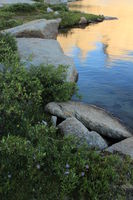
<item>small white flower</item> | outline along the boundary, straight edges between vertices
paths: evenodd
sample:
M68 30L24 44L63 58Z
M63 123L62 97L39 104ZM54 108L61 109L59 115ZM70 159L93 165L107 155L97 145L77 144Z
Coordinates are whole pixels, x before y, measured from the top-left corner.
M42 124L46 125L47 127L47 122L43 120L42 119Z
M82 177L85 176L85 172L81 172L81 175Z
M8 178L11 179L12 175L10 174L8 174Z
M86 167L87 171L89 169L89 165L87 163Z
M70 167L71 166L67 163L66 165L66 169L69 169Z
M69 171L67 171L63 174L68 175L69 175Z
M40 169L41 166L38 164L36 165L37 169Z

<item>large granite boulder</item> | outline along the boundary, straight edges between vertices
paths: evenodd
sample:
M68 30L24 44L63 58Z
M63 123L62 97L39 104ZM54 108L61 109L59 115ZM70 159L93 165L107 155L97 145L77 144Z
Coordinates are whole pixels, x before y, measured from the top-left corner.
M52 39L56 39L58 32L59 22L60 24L61 19L50 20L42 19L38 19L40 20L35 20L24 24L19 26L2 31L4 33L9 33L14 36L17 37L34 38Z
M76 118L80 121L89 129L107 137L120 140L126 138L133 136L131 132L122 124L120 123L118 119L115 118L104 110L98 107L92 105L88 105L80 102L68 101L70 102L59 103L53 102L46 105L45 110L53 115L55 115L61 118L65 119L72 116Z
M93 131L92 132L88 131L88 130L80 121L73 117L69 118L68 118L60 124L58 126L59 130L65 135L72 135L78 138L80 143L87 142L87 143L89 146L90 147L95 147L101 149L105 149L107 146L107 144L105 140L97 133Z
M124 140L113 145L106 149L106 151L113 153L114 152L118 152L122 154L131 156L132 159L133 157L133 137L129 138L128 138Z
M64 54L57 40L51 40L36 38L18 38L16 39L17 41L18 51L22 62L24 62L27 67L30 67L31 65L38 66L42 64L49 65L54 65L55 67L59 67L57 66L62 65L69 66L67 72L67 81L75 81L77 77L77 73L73 60Z
M7 4L11 4L24 3L32 4L35 3L34 1L30 0L0 0L0 7L1 7Z

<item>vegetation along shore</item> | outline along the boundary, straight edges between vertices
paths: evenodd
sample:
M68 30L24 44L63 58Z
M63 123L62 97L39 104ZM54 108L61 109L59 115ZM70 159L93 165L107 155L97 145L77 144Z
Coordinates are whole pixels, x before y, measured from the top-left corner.
M7 200L80 200L131 200L133 187L133 158L131 145L132 137L132 132L117 119L102 109L92 105L71 101L73 95L78 95L78 89L76 83L78 73L72 59L65 55L56 39L58 33L58 29L74 27L104 21L104 16L83 13L69 10L67 5L61 4L50 5L38 0L36 3L13 4L4 6L0 8L0 95L0 200Z

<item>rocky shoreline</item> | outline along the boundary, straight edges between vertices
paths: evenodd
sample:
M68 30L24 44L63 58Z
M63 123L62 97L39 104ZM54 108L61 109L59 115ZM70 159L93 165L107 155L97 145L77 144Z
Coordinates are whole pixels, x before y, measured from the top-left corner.
M57 126L61 132L65 135L69 135L70 133L75 136L82 142L82 140L86 141L89 146L89 147L93 147L113 153L114 152L118 152L118 153L131 156L132 159L133 157L133 150L132 152L133 146L133 133L128 130L119 120L108 113L104 110L100 108L93 105L89 105L81 102L68 101L70 102L64 102L60 103L56 102L52 102L46 105L45 110L45 111L49 113L53 116L56 116L58 121L60 122ZM110 143L110 140L114 142Z
M118 152L133 157L133 141L133 134L122 124L115 118L100 108L91 105L87 105L79 102L74 102L70 101L65 103L58 103L54 102L50 103L46 106L45 111L51 114L55 125L57 125L58 129L65 135L69 135L71 133L82 141L86 141L90 147L94 147L103 150L111 152ZM78 74L74 63L72 59L65 55L61 48L59 42L55 39L57 38L58 30L61 19L48 20L44 19L38 19L13 28L2 31L2 33L9 33L15 37L16 37L17 45L21 61L27 67L33 66L38 66L42 64L47 65L53 65L57 67L61 65L69 66L67 73L67 81L73 82L77 80ZM86 24L89 22L83 17L79 20L79 25ZM117 18L105 17L105 20L111 20ZM110 144L110 140L114 142L110 145ZM60 121L60 123L56 123L56 121ZM29 3L31 1L26 1Z

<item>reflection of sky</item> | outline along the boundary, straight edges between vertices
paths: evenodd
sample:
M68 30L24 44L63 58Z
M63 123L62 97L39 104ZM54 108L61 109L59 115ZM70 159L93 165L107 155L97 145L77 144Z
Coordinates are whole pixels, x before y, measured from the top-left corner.
M78 1L71 4L73 5L72 9L77 9L86 12L98 14L103 14L107 16L113 16L118 18L118 20L106 21L103 22L96 25L89 26L84 29L73 29L71 34L66 37L59 36L58 39L61 44L61 45L65 52L66 52L68 48L70 52L70 49L75 45L81 49L82 53L82 57L85 58L87 53L97 47L95 45L98 41L103 43L105 47L106 54L108 54L108 64L111 65L111 62L116 59L130 60L133 61L133 58L130 52L133 52L133 25L132 21L133 17L133 1L131 0L88 0L81 0L83 1Z
M76 47L72 48L72 52L69 52L74 59L77 69L79 73L79 79L78 83L79 89L79 93L82 95L83 101L103 107L113 113L126 123L133 128L132 119L133 121L133 67L131 61L127 61L119 60L112 65L112 67L106 68L106 61L107 57L103 50L103 43L96 43L97 48L95 50L88 52L84 61L82 58L80 49ZM114 67L117 65L119 67Z
M85 29L74 28L67 36L61 34L58 36L58 40L60 43L65 53L73 58L76 66L79 73L79 79L78 84L79 88L79 92L82 96L83 101L103 107L113 113L126 123L133 128L133 60L133 22L132 24L133 16L133 0L83 0L73 3L80 6L76 8L78 9L80 8L82 11L99 14L104 14L110 16L114 16L119 18L119 20L107 21L86 27Z

